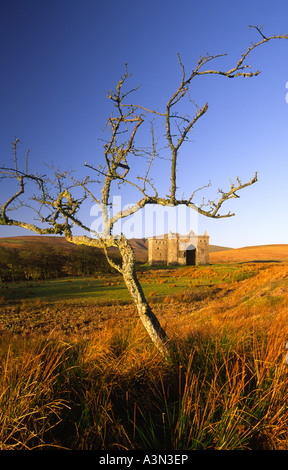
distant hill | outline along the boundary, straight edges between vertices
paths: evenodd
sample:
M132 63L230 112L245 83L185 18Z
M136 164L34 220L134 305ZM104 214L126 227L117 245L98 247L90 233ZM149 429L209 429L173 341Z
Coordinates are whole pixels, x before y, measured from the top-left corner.
M209 245L210 257L210 262L241 262L254 261L273 262L288 261L288 244L273 244L269 245L249 246L236 249L215 245ZM33 248L41 246L60 248L63 252L68 253L78 249L77 245L67 242L64 237L50 236L38 236L21 236L0 238L0 247L13 248L20 250L24 249L29 250L33 250ZM132 239L129 240L134 250L137 262L144 263L148 261L148 239L144 238ZM108 249L112 256L119 256L117 248ZM95 248L102 254L103 250Z
M253 246L244 247L236 249L232 249L228 251L215 251L210 254L210 262L254 262L252 261L259 262L284 262L288 261L288 244L273 244L269 245L265 245Z
M224 251L233 250L233 248L226 247L215 245L209 245L209 253L212 253L222 251L220 252Z
M50 246L55 248L58 247L66 253L70 252L77 249L77 245L67 242L64 237L50 236L18 236L16 237L10 237L0 238L0 247L33 250L33 247L38 246ZM129 240L134 250L137 262L144 263L148 261L148 239L144 238L140 238L138 239L131 239ZM229 250L231 250L230 248L214 245L209 245L210 253ZM108 251L113 255L119 256L117 248L110 248ZM95 249L102 253L104 252L100 249Z
M57 278L65 276L79 276L94 275L101 272L107 273L112 271L113 269L109 264L103 251L99 249L93 249L92 247L83 245L80 246L67 242L64 237L48 236L26 236L20 237L0 238L0 282Z
M36 245L41 246L49 246L58 247L64 250L65 252L76 248L76 246L66 241L65 237L49 236L18 236L14 237L10 237L0 238L0 247L8 248L23 249L33 249Z

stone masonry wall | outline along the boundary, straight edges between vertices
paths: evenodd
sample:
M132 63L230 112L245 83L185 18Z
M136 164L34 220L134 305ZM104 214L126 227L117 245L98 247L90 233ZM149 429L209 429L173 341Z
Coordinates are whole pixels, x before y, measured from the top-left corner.
M164 238L150 238L148 241L148 261L149 265L167 265L167 240Z
M177 234L170 234L163 237L153 237L148 240L148 261L149 265L186 265L189 260L194 259L195 261L195 265L205 265L209 264L209 237L205 231L205 235L201 236L197 236L191 233L186 236L180 236ZM187 252L192 249L195 249L195 253Z
M178 238L172 238L168 237L166 240L167 244L167 265L169 265L178 264L179 252L179 247Z

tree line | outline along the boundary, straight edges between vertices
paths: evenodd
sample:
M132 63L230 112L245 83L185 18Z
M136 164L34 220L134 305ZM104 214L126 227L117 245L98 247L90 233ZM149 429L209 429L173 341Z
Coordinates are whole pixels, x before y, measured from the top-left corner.
M11 282L26 280L43 280L51 278L57 278L69 276L92 276L100 273L113 271L108 263L104 254L100 253L94 249L86 246L78 247L69 252L64 252L58 247L42 246L29 249L21 249L0 247L0 282Z

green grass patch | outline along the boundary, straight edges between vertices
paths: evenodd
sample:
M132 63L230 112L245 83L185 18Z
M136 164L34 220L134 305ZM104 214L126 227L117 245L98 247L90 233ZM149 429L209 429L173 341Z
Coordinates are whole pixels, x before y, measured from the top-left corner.
M88 299L102 302L106 300L130 302L131 299L124 282L122 276L116 274L96 277L74 277L47 280L43 281L27 281L3 283L0 289L0 297L2 304L8 301L20 301L24 299L41 299L56 302L60 300L79 299ZM152 269L146 266L138 267L138 276L144 292L148 299L160 299L168 295L178 294L196 287L217 285L222 282L228 282L241 281L257 274L260 268L259 266L219 265L205 266L194 268L180 267L160 269Z

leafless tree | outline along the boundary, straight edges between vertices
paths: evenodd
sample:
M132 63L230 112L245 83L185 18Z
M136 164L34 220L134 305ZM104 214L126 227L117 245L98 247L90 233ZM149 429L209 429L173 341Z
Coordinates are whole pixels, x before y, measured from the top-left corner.
M177 112L177 105L189 96L189 88L192 81L197 77L205 75L219 75L230 79L240 77L256 77L260 71L254 72L246 62L250 53L256 48L275 39L287 39L288 35L264 36L261 27L253 26L260 36L258 42L251 44L231 68L224 70L209 67L226 54L201 56L192 72L187 73L180 56L178 58L181 74L180 82L161 112L153 109L128 102L136 88L125 91L129 75L126 66L124 75L118 82L115 90L108 92L108 98L114 106L114 111L108 119L109 139L104 142L103 164L97 166L85 163L88 175L83 179L75 178L74 173L54 169L53 179L28 171L28 151L25 168L20 169L17 156L18 138L13 143L13 165L3 165L0 170L2 179L11 178L17 185L15 191L1 206L1 224L22 227L40 234L51 234L64 235L69 242L103 248L111 266L121 273L145 328L160 352L167 357L169 353L169 345L166 334L148 303L136 275L134 252L128 239L123 235L112 235L112 230L116 222L135 213L149 204L169 206L185 205L210 218L232 217L233 213L219 213L224 203L234 197L239 197L237 192L257 182L257 172L249 181L242 183L238 177L226 191L218 189L218 195L214 201L209 200L197 206L195 202L196 192L205 187L194 189L188 199L177 197L177 167L180 149L199 120L208 111L208 104L198 107L190 102L194 115ZM151 119L163 121L165 130L162 137L166 142L165 148L169 155L167 161L171 172L169 193L163 197L158 194L157 188L150 175L151 167L159 153L153 125L151 143L148 150L136 146L139 130L145 121ZM124 184L132 186L139 191L140 197L132 206L111 216L109 209L114 185ZM102 233L92 233L90 228L81 219L79 212L82 205L88 199L102 207L103 227ZM38 225L13 218L11 211L27 205L37 211ZM145 155L147 162L147 169L134 180L130 168L136 167L139 154ZM123 262L118 265L108 254L109 247L117 247ZM35 186L34 193L27 203L22 201L28 182ZM82 229L90 236L72 234L75 227Z

